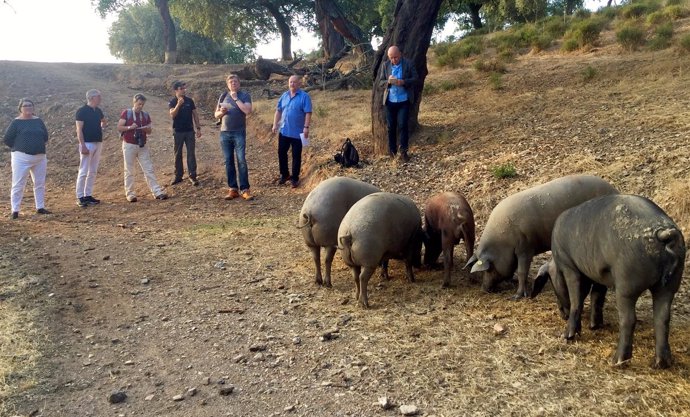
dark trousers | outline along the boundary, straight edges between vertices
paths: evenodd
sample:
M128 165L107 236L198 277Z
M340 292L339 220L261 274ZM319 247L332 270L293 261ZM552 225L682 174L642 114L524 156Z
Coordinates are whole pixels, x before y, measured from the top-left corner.
M409 136L408 124L410 103L407 100L403 102L395 103L388 101L386 103L386 115L389 151L392 155L396 154L398 149L397 140L397 132L400 131L400 150L403 152L407 152L408 148Z
M181 179L183 176L184 170L182 158L183 150L183 146L186 147L187 153L187 164L188 174L190 178L195 179L197 176L197 166L195 154L195 131L191 131L187 132L173 132L174 142L174 152L175 174L175 179Z
M301 161L302 143L299 138L296 139L279 134L278 147L278 151L279 167L281 178L286 179L290 179L295 182L299 180L299 176L301 167ZM288 168L288 150L292 147L292 175L291 177Z

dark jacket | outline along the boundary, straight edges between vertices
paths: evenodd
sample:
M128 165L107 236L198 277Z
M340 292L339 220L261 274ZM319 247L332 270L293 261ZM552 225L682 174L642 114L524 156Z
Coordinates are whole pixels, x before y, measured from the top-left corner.
M418 74L412 62L404 58L401 58L404 86L407 92L410 104L415 103L415 95L414 93L416 85L418 81ZM388 81L389 76L392 75L392 66L390 61L386 60L380 67L378 82L378 88L385 88L382 105L385 105L388 97L389 88Z

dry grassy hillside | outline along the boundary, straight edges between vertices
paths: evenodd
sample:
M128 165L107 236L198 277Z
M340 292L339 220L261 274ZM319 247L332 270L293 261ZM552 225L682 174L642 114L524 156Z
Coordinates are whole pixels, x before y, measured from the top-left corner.
M518 190L572 173L592 173L606 178L622 191L649 196L667 211L690 237L690 147L688 141L690 57L677 47L656 51L625 52L615 43L613 31L605 31L598 48L565 54L556 45L546 51L515 56L499 79L476 69L476 60L491 61L497 52L490 49L450 70L431 66L420 114L421 130L413 136L411 163L403 164L370 154L369 91L314 92L313 146L305 150L302 186L295 191L272 183L277 174L275 141L268 132L275 101L261 98L256 90L248 154L254 202L224 201L224 170L209 107L223 85L224 67L46 64L5 62L0 67L0 127L12 120L19 97L32 96L52 133L49 147L48 206L55 214L43 217L32 214L31 190L27 190L20 219L0 221L0 415L91 416L128 415L162 416L273 415L336 416L398 415L398 410L383 410L376 402L384 395L396 405L415 404L425 416L564 415L688 415L690 382L688 268L674 306L670 341L677 364L666 372L649 369L654 347L650 298L640 300L633 361L627 368L614 368L608 363L617 341L616 308L611 294L605 310L606 329L595 332L584 329L580 340L567 345L560 337L563 326L550 291L533 300L510 301L510 282L497 294L484 294L463 267L464 250L457 250L451 288L442 291L440 270L420 270L415 284L404 282L402 265L392 262L392 281L370 283L370 311L357 307L350 272L336 256L332 290L313 285L313 265L294 222L305 195L323 178L344 174L374 183L382 189L411 196L421 208L428 195L449 189L464 192L475 212L479 237L490 211L502 198ZM164 203L147 198L141 175L136 180L143 199L133 205L124 199L118 137L109 129L96 189L104 204L84 210L74 205L73 188L77 159L72 117L88 87L103 89L105 113L115 116L137 91L146 94L155 132L150 142L159 179L166 184L172 179L172 147L167 120L166 87L176 78L187 80L204 116L204 138L199 142L200 188L184 183L166 190L172 197ZM364 160L362 168L342 170L331 159L344 137L353 138ZM9 182L0 182L0 206L9 214ZM492 169L513 165L518 176L498 179ZM109 404L109 393L120 390L128 394L124 404ZM10 176L9 152L1 151L0 162L6 179ZM675 23L676 37L688 32L688 19ZM285 89L285 80L276 80L273 89ZM232 384L234 392L225 396L220 392ZM496 323L508 330L496 336ZM531 266L534 273L544 255Z

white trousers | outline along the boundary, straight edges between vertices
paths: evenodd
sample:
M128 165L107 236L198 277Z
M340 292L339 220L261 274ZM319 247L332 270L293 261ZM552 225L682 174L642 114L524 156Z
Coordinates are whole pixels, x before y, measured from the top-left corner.
M45 182L47 163L46 154L31 155L17 151L13 151L11 155L12 178L11 199L11 208L12 212L19 212L26 184L29 174L32 176L33 188L36 209L40 209L45 207L44 201L45 195Z
M130 144L123 141L122 146L124 161L124 187L127 198L137 197L134 191L134 178L135 162L137 159L144 174L148 186L154 196L162 194L163 190L158 183L154 173L153 165L148 145L141 147L135 144Z
M85 146L89 150L89 154L85 155L80 152L80 163L76 185L76 195L78 199L86 196L92 196L94 186L98 167L100 160L102 148L102 142L85 142Z

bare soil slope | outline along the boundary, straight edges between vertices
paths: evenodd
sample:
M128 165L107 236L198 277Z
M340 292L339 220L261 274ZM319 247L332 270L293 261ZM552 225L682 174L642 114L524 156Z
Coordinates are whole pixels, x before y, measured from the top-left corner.
M469 66L450 71L432 70L427 82L437 85L448 79L461 87L425 96L410 163L402 164L370 155L367 92L314 93L314 145L305 151L304 183L297 191L272 184L277 172L275 143L267 132L275 101L256 98L248 154L254 202L225 201L223 160L209 107L223 85L223 67L86 65L4 62L0 67L0 126L6 126L15 114L15 104L21 96L33 97L52 134L48 154L48 207L55 215L33 215L31 189L27 189L20 220L0 219L0 295L1 415L35 416L264 416L268 415L347 416L398 415L398 405L417 405L420 415L687 415L690 385L690 304L686 282L676 297L670 343L678 364L666 372L649 369L654 347L650 298L639 301L634 357L628 368L612 368L608 362L617 342L617 315L612 295L605 310L606 329L584 332L577 342L567 345L560 337L563 327L550 290L535 300L512 302L509 283L498 294L483 294L463 266L464 250L457 250L452 289L442 290L440 270L419 271L416 284L405 283L402 265L393 262L392 281L370 283L370 311L356 306L350 273L336 256L333 289L315 287L311 259L295 226L300 205L314 184L331 175L349 175L372 182L385 190L409 195L421 206L430 194L447 190L463 191L474 209L479 235L493 206L508 194L570 173L593 173L608 179L622 191L652 197L690 234L688 111L689 58L672 50L623 54L612 44L588 53L564 55L554 52L523 56L509 66L500 89L493 89L485 76ZM204 136L198 143L201 187L185 183L166 188L172 199L155 201L138 175L140 201L131 205L123 197L120 143L113 126L135 92L144 92L155 128L150 144L160 182L172 180L172 150L165 88L175 78L187 79L204 115ZM76 207L73 188L78 160L72 118L87 88L102 89L105 111L111 120L95 193L104 203L85 209ZM341 170L332 161L332 153L346 135L354 138L365 161L362 169ZM5 180L0 185L0 206L9 214L9 152L0 153ZM518 169L516 179L496 179L489 168L510 162ZM118 389L127 393L126 402L111 405L107 398ZM385 411L376 401L385 395L397 408ZM586 81L581 73L587 66L596 69L596 77ZM508 330L496 336L496 323Z

